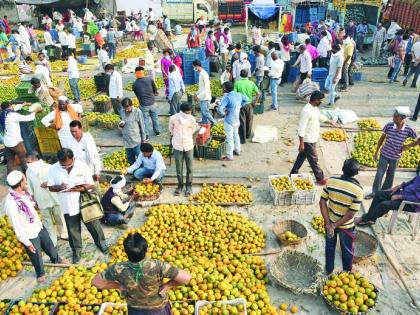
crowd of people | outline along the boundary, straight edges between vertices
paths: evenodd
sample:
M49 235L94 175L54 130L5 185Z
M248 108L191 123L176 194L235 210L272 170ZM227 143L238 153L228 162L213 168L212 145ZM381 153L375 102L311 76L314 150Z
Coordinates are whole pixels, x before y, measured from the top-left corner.
M96 41L99 71L107 74L109 79L108 92L114 113L120 116L119 125L129 166L124 172L137 180L161 186L167 170L162 154L149 143L151 129L158 138L162 132L156 106L156 97L159 92L155 82L153 53L145 66L136 66L132 89L142 107L136 109L131 98L124 96L122 76L113 64L119 37L127 36L136 41L147 39L149 51L156 51L156 36L160 27L168 37L172 34L171 20L166 16L158 20L151 8L145 13L134 13L121 24L114 18L98 19L86 8L84 18L79 18L70 10L63 15L55 12L53 19L46 15L42 18L44 45L40 45L32 25L21 23L12 28L6 17L0 20L0 58L5 62L20 60L19 74L23 76L34 73L40 75L31 79L31 89L40 102L51 107L51 111L40 121L44 126L56 128L62 149L57 152L57 162L51 165L42 160L37 152L25 152L19 122L34 121L38 108L30 115L19 114L21 106L6 102L1 103L0 128L4 133L9 191L5 204L5 210L11 221L18 239L24 246L33 265L39 282L45 282L41 251L45 252L53 263L69 263L58 255L55 247L59 239L67 240L72 250L72 263L80 263L82 251L81 222L85 225L98 249L107 254L108 246L100 223L111 226L126 226L134 214L136 191L127 188L125 175L114 176L100 202L105 214L99 218L86 219L84 210L96 196L93 191L99 179L102 168L95 140L82 126L79 82L80 76L76 54L76 38L88 34ZM320 202L320 210L326 224L326 272L333 273L335 247L339 235L344 270L352 270L355 225L370 225L389 211L398 208L403 200L420 202L420 181L418 176L406 183L393 186L395 170L403 151L420 143L418 139L409 145L403 145L407 138L417 139L417 132L405 122L411 113L403 108L396 108L392 121L384 127L375 154L379 164L371 193L364 198L373 199L368 214L355 218L364 197L362 188L356 177L360 166L353 158L344 162L342 175L327 179L319 165L316 145L320 135L320 122L336 123L320 113L319 108L328 92L328 106L333 106L340 98L338 92L346 93L353 84L352 75L358 53L365 51L364 39L369 30L366 22L341 25L328 16L326 20L310 23L296 29L296 39L285 34L270 42L257 24L252 29L252 48L248 50L242 42L233 43L230 28L220 23L209 25L201 16L187 34L186 45L190 48L204 48L206 57L219 71L224 96L215 101L211 91L210 76L199 59L192 61L193 70L198 74L198 92L192 97L199 103L201 118L196 121L191 103L182 101L185 91L182 58L171 49L164 49L159 62L168 103L169 127L178 184L173 194L190 196L192 192L193 174L194 139L201 128L209 128L222 120L226 138L226 151L222 161L229 162L241 154L241 145L253 137L253 109L271 94L271 110L279 110L278 89L288 81L292 67L299 69L292 88L297 97L308 101L301 111L297 130L299 140L298 155L289 174L297 174L307 158L318 185L324 186ZM105 273L96 276L92 283L100 289L125 287L134 278L141 280L130 290L148 282L143 297L157 290L163 294L172 286L186 284L192 276L172 266L146 257L147 242L140 234L130 234L123 243L129 262L111 266ZM379 57L386 49L390 54L388 75L391 83L395 82L404 66L404 86L414 77L411 87L420 80L420 42L412 31L397 30L392 39L382 24L378 24L373 34L372 57ZM51 68L46 50L57 45L61 48L61 58L68 61L66 70L74 99L73 103L52 85ZM324 90L311 78L315 68L327 69ZM167 299L157 298L152 308L167 310ZM131 309L141 309L143 305L135 297L128 301ZM420 96L412 120L416 120L420 107ZM403 210L416 212L417 206L407 205ZM176 24L174 33L179 36L183 30ZM39 53L35 62L30 55L33 50ZM162 276L172 280L162 286ZM42 220L35 209L40 209ZM184 180L184 162L187 174ZM33 73L32 62L36 65Z

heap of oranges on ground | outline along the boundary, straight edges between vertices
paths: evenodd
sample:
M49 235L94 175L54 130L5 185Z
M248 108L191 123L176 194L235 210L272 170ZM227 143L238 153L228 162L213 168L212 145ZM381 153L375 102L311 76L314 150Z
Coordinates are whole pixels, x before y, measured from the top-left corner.
M15 277L19 271L23 269L22 262L23 261L28 259L27 255L23 246L17 239L12 227L8 220L7 216L1 216L0 219L0 281L7 279L9 277Z
M253 198L251 193L247 189L246 185L234 184L219 184L209 185L203 184L203 189L198 193L191 196L189 200L194 201L200 203L251 203Z
M146 214L148 218L147 222L140 228L126 231L111 250L111 263L127 260L123 247L123 241L130 233L139 232L146 238L149 244L149 255L155 259L162 259L190 272L193 277L188 285L174 288L168 293L168 297L174 306L173 315L194 314L194 307L186 302L189 300L200 300L215 301L230 300L242 297L246 299L247 310L249 315L266 314L278 314L278 310L272 305L265 285L268 280L264 261L261 257L247 255L258 252L265 247L265 236L263 231L253 222L243 216L214 205L207 204L199 205L178 205L162 205L150 208Z

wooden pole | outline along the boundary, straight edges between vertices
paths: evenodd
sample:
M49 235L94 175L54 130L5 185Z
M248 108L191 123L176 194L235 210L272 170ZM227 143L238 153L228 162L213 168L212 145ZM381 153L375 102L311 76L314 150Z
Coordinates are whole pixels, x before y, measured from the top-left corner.
M43 262L43 265L47 267L51 267L66 268L73 266L77 266L79 265L73 264L62 264L60 263L56 264L48 262ZM28 261L24 261L23 260L22 265L28 266L32 266L32 263Z

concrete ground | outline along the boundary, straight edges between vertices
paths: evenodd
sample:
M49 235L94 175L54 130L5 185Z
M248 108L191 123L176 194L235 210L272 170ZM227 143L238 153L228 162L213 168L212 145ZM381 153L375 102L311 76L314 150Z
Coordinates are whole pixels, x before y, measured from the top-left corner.
M276 240L271 228L274 223L287 219L296 219L308 229L307 241L293 249L309 254L324 264L324 239L312 229L310 222L313 216L319 214L318 200L321 188L317 188L316 202L309 206L273 206L267 183L268 176L274 174L288 174L291 168L291 162L296 158L298 143L296 133L298 117L304 103L295 99L294 94L290 93L291 85L287 84L279 90L279 111L269 111L254 117L254 129L257 125L277 127L279 137L277 141L262 144L250 143L243 145L241 155L232 162L210 161L194 161L194 173L197 182L234 182L250 184L254 199L253 205L246 207L232 207L228 209L246 214L260 226L267 234L267 242L266 249L275 249L286 250ZM391 120L394 106L410 106L413 110L418 96L418 91L400 84L388 84L386 79L387 67L373 68L364 67L363 72L363 79L342 96L336 107L354 110L360 118L376 118L383 124ZM415 310L410 307L410 300L402 284L382 250L378 248L375 256L355 265L355 269L367 277L381 289L377 309L370 313L391 314L415 314ZM376 233L417 299L420 300L420 260L417 254L420 243L418 239L413 242L408 234L408 223L401 218L392 236L384 233L389 223L390 216L381 219L372 229L363 229L369 233ZM300 308L299 314L335 314L326 305L320 296L296 295L276 285L274 280L268 287L272 302L277 306L282 303L295 304ZM345 143L332 143L321 140L319 144L320 162L328 177L340 173L342 162L348 156ZM28 267L17 277L0 283L0 298L21 297L28 297L36 286L33 270ZM91 265L96 261L107 261L108 257L97 252L89 235L85 229L83 235L85 250L83 264ZM103 130L95 129L91 131L99 145L122 145L118 130ZM174 186L166 185L158 203L186 202L185 197L173 197ZM169 144L168 117L160 117L162 133L161 138L151 137L151 142ZM357 176L367 193L370 189L375 173L371 171L363 171ZM146 208L138 207L129 227L140 226L146 219L144 215ZM121 230L104 227L105 234L111 244L123 233ZM415 173L397 172L394 183L399 183L412 177ZM70 252L67 242L59 241L59 253L70 258ZM168 103L159 96L158 106L160 114L168 113ZM174 183L175 166L168 163L167 183ZM46 268L50 281L61 274L62 270L54 268ZM340 253L337 249L336 262L336 270L341 268ZM0 188L0 196L4 196L7 191L3 179ZM0 178L5 178L5 166L0 165ZM305 163L300 172L310 173L309 166ZM264 256L268 266L275 256ZM284 143L286 139L293 139L293 145L289 146ZM108 152L117 148L101 147L102 151ZM420 123L408 122L416 128L420 130ZM364 209L368 209L370 202L364 202ZM194 186L194 191L198 192L201 186ZM270 99L264 105L268 111Z

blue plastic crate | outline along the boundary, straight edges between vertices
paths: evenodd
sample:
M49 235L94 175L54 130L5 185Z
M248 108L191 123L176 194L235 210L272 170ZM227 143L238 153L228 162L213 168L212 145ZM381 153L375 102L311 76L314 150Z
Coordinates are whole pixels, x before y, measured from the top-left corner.
M82 64L86 64L87 60L87 56L86 55L82 55L78 57L77 58L78 63Z
M287 80L289 82L294 82L299 74L299 68L293 67L291 67L290 70Z
M315 80L320 80L325 79L328 75L328 69L326 68L313 68L312 71L312 79Z
M361 81L362 79L362 72L354 72L352 76L353 77L353 81Z
M326 90L325 85L325 81L327 80L323 79L317 79L319 80L312 79L312 81L317 82L319 84L320 88L321 91L325 91Z

